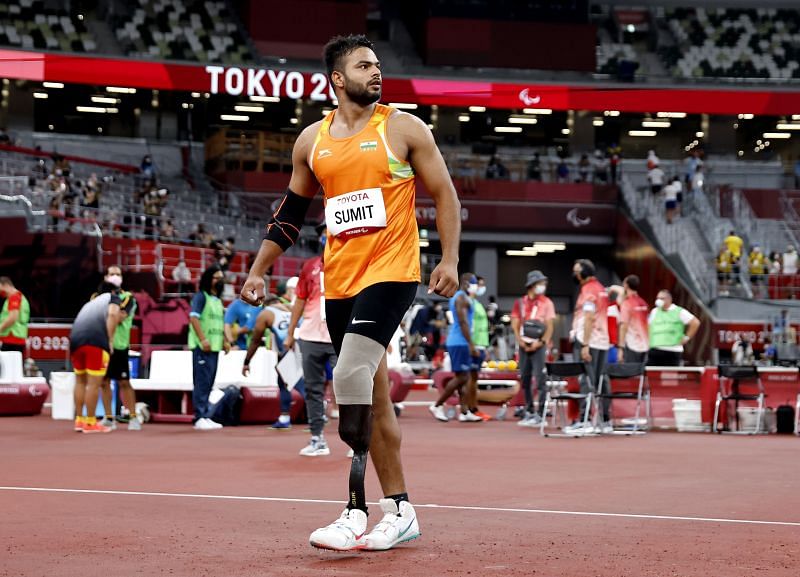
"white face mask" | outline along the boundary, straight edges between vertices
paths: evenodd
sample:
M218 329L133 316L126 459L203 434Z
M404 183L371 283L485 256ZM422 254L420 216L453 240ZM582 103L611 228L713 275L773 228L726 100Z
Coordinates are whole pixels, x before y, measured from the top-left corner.
M115 275L108 275L106 278L107 282L118 288L121 287L122 283L122 277L123 276L114 274Z
M485 295L486 291L486 286L478 286L476 293L476 296L480 296L478 297Z
M476 293L478 289L478 285L476 284L469 284L467 288L468 295L469 294L476 294Z
M665 301L662 299L656 299L655 304L656 308L663 308Z
M546 285L544 284L539 284L534 287L534 293L537 295L543 295L546 291Z

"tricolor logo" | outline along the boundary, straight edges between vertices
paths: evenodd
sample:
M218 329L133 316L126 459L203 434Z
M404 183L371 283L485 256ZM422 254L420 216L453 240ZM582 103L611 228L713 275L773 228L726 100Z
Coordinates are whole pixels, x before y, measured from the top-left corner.
M362 141L360 144L360 148L362 152L375 151L377 148L377 141Z

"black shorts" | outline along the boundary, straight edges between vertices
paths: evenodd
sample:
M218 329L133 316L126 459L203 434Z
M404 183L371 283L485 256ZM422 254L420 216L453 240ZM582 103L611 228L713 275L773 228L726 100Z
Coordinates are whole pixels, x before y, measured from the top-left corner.
M326 322L335 351L340 354L343 340L346 333L358 334L376 341L384 347L388 346L403 317L415 298L418 282L383 282L367 287L354 297L343 299L326 299Z
M129 353L128 349L122 350L115 350L111 354L106 373L106 377L117 381L130 379L129 368Z

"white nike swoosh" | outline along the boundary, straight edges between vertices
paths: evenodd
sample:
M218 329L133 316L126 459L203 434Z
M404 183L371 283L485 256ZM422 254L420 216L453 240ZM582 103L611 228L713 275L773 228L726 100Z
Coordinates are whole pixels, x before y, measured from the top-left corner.
M376 321L370 320L358 320L354 318L351 322L351 324L355 325L359 324L370 323L376 323Z

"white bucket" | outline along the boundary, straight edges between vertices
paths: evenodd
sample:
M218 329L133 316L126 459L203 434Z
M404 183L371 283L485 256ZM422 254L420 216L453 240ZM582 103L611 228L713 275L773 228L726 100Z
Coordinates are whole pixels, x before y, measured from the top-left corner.
M52 419L65 420L72 420L74 417L74 398L75 376L73 372L53 372L50 374L51 398L52 401L51 412Z

